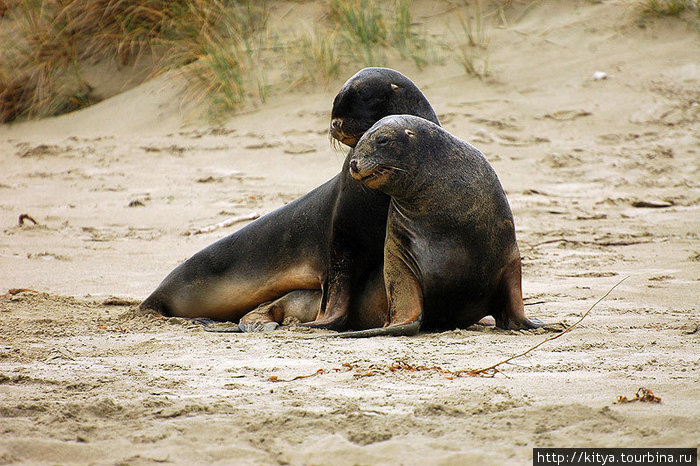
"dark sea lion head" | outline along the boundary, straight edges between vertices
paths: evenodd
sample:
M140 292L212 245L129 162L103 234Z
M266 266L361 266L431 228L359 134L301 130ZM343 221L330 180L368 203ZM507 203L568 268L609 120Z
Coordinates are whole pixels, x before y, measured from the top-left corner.
M364 68L348 80L334 99L331 116L330 133L333 138L351 147L355 146L362 135L379 120L386 116L391 115L405 114L419 116L439 125L437 117L428 100L413 82L398 71L386 68Z
M373 125L359 140L349 163L350 175L372 189L377 189L392 196L401 195L401 197L409 196L420 190L426 176L439 176L439 173L431 173L432 159L431 154L441 151L445 140L443 130L438 126L422 118L409 115L392 115L383 118Z

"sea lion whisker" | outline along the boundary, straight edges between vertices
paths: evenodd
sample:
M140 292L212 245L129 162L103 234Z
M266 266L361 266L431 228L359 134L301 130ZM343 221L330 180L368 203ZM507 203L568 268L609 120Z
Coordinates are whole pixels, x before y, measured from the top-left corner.
M390 165L381 165L385 168L389 169L393 171L398 171L407 172L407 170L405 169Z

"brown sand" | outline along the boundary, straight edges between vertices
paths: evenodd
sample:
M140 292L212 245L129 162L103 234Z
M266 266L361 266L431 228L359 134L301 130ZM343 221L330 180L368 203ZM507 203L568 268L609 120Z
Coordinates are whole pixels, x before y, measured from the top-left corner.
M393 62L424 90L448 130L482 149L499 173L513 207L524 266L524 289L528 314L552 322L572 322L622 277L630 276L573 331L507 366L495 378L451 377L437 371L389 370L397 362L456 370L487 366L540 342L547 333L469 329L411 337L352 340L311 340L301 329L249 335L210 334L185 321L138 315L134 303L146 296L173 267L232 229L185 237L183 233L238 215L270 211L335 175L345 154L330 150L326 130L334 88L326 92L292 92L233 118L221 130L183 120L174 77L161 77L83 111L58 118L0 128L0 226L0 289L29 288L41 293L21 292L0 297L0 463L148 464L152 463L431 464L529 464L534 446L657 446L698 447L700 436L700 204L700 41L696 26L675 18L647 20L641 29L631 1L586 2L547 2L527 10L521 18L491 32L490 79L467 78L457 65L432 66L422 71ZM614 404L618 395L632 397L641 386L653 390L663 403ZM451 17L449 13L423 19L436 31ZM29 214L40 224L17 226L19 214ZM289 382L270 382L317 372L322 374ZM609 79L593 80L595 71L607 72ZM133 301L106 300L113 294Z

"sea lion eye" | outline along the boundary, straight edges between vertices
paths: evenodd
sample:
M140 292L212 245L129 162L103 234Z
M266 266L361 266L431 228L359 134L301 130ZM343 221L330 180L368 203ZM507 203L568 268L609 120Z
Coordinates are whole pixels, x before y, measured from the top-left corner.
M399 90L399 86L393 83L391 83L391 87L392 91L397 92Z
M410 137L416 136L415 135L415 134L412 130L408 129L405 129L405 134Z

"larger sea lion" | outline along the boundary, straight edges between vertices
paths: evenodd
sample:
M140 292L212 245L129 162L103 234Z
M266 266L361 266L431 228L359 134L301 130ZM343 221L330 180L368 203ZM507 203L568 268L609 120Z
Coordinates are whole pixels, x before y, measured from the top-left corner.
M434 329L464 328L475 323L487 315L493 315L498 327L510 329L533 328L540 324L525 317L521 291L521 262L515 235L513 217L504 191L495 172L481 152L433 123L414 116L402 115L384 117L361 137L349 162L351 175L368 187L391 196L384 250L384 277L388 308L377 310L385 315L385 327L341 334L339 336L409 335L417 333L419 328Z
M380 192L367 189L349 175L348 164L352 150L345 159L341 172L332 179L300 198L266 215L200 251L173 270L141 305L141 309L151 309L169 316L236 321L262 304L272 302L294 290L310 290L317 312L312 326L339 329L346 325L349 314L354 316L353 328L373 327L379 322L375 313L349 312L385 299L381 290L382 253L389 197ZM426 98L413 82L397 71L380 68L368 68L360 71L346 82L334 100L331 124L331 135L352 147L366 130L385 115L413 114L438 123L435 113ZM276 318L285 314L279 310L264 314ZM309 303L308 296L299 299Z

